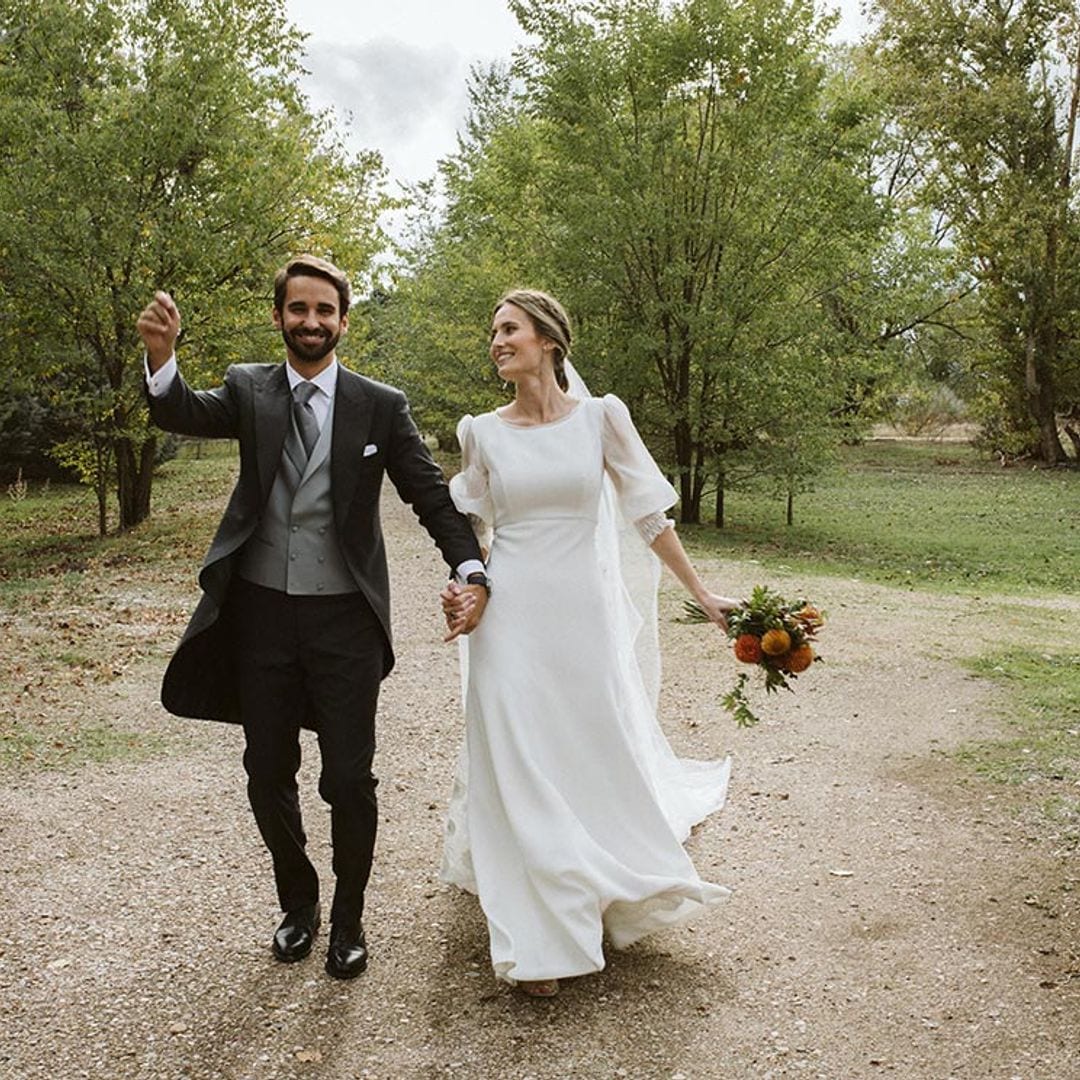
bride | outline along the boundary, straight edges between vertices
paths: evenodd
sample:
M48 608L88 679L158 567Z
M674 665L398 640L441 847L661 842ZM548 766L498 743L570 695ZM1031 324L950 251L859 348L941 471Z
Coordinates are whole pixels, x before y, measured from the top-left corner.
M604 967L603 936L620 948L655 930L685 921L723 899L729 890L701 880L682 846L693 825L724 804L730 763L676 759L657 723L656 587L659 556L719 627L738 602L714 594L702 584L665 513L678 497L646 450L624 404L613 395L593 399L569 362L571 334L567 315L556 299L536 290L514 290L499 300L491 325L490 354L502 379L515 385L514 401L500 410L461 420L462 469L449 486L458 509L469 515L486 550L491 596L480 624L468 635L473 597L453 583L442 593L449 637L461 640L466 730L446 826L441 877L477 895L488 924L495 975L536 997L556 994L559 979L598 971Z

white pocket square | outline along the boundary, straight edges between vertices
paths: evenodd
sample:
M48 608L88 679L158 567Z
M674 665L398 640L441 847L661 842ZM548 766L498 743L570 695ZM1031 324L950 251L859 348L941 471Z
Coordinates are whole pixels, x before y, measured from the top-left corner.
M377 452L377 448L376 444L367 444L363 450L363 456L366 457L373 455Z

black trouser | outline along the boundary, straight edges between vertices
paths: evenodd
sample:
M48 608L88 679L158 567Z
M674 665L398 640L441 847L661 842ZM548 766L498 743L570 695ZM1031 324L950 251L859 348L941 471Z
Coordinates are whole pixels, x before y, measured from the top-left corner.
M331 832L336 886L330 919L344 923L360 919L372 861L377 825L376 779L371 771L375 747L374 721L386 645L383 629L361 593L325 597L293 596L241 580L232 585L228 614L235 657L240 710L246 741L244 764L248 777L248 794L258 827L272 857L279 901L285 912L319 900L319 876L306 854L296 778L300 763L299 731L302 723L317 731L321 756L320 795L331 806Z

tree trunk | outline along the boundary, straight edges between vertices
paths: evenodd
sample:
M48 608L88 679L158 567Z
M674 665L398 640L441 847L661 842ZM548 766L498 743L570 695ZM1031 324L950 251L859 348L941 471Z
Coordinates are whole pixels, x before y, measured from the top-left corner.
M109 527L109 479L103 453L98 448L97 455L97 466L94 477L94 494L97 499L97 536L103 537L108 535Z
M151 437L139 445L124 437L116 441L115 448L119 518L118 531L123 532L132 528L147 518L150 512L150 498L157 440Z
M700 520L700 498L695 476L691 471L680 476L680 521L685 524L698 524Z
M675 452L679 475L680 513L681 522L685 524L697 524L700 520L700 494L696 493L699 487L694 466L693 448L688 421L681 419L676 422L674 433Z
M1028 301L1031 306L1025 344L1025 386L1029 410L1040 431L1040 456L1047 465L1057 465L1065 456L1057 428L1054 376L1059 357L1059 335L1056 320L1056 308L1059 237L1058 221L1054 220L1046 228L1045 253L1042 280L1031 291Z
M720 470L717 475L717 486L715 516L714 520L716 528L723 528L725 524L725 480L726 478L724 470Z
M692 490L695 516L694 521L696 523L700 522L701 512L701 505L703 500L705 481L705 472L699 460L694 466Z
M1051 373L1053 361L1043 352L1047 345L1045 334L1039 335L1032 329L1025 334L1025 387L1029 410L1038 427L1040 434L1040 456L1047 465L1056 465L1066 457L1058 434L1053 381Z
M95 439L95 466L94 487L98 510L98 524L99 536L105 537L108 531L108 520L107 516L108 494L109 449L107 443L102 439Z
M790 489L787 494L786 505L786 525L789 527L793 526L793 510L794 494Z

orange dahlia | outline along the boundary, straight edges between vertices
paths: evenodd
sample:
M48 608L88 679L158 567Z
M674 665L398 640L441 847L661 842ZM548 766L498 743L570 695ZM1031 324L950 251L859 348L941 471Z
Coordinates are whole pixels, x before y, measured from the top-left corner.
M761 640L761 649L767 656L778 657L788 652L791 647L791 638L788 632L782 629L771 629L766 632Z
M788 672L796 674L806 670L814 659L813 649L809 644L805 643L793 649L785 659L785 667Z
M753 664L760 663L762 655L761 639L751 633L743 633L735 640L734 651L736 658L741 662Z

